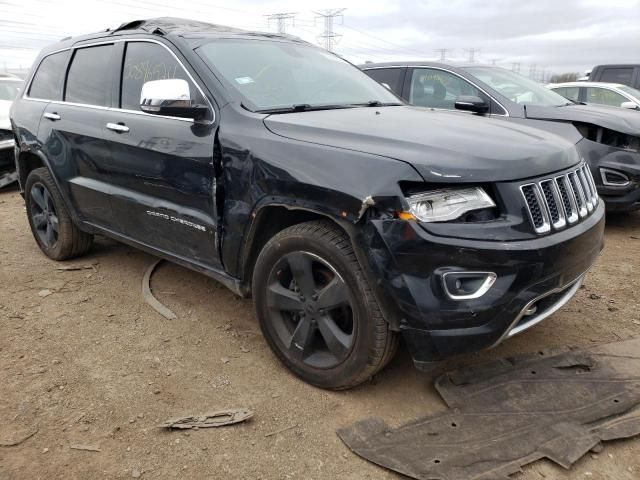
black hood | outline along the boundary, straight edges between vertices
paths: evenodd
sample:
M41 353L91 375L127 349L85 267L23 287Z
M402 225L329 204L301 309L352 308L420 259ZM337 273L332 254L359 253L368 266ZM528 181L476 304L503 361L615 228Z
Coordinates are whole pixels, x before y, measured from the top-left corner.
M581 122L592 124L620 132L636 136L640 135L640 114L639 112L617 107L613 107L592 105L569 105L561 107L526 106L526 118L533 119L559 121Z
M413 166L427 182L482 182L514 180L543 175L578 164L579 158L574 145L555 134L510 122L453 112L438 112L417 107L399 106L394 107L342 109L271 115L263 120L268 129L278 135L296 140L332 146L386 157L406 162Z

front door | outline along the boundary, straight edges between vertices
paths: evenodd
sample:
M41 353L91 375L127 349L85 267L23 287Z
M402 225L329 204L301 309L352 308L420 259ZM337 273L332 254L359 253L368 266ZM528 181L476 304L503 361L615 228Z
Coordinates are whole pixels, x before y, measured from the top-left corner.
M143 113L139 108L142 85L147 81L175 78L185 79L189 83L192 99L204 104L208 102L187 71L168 48L162 44L146 41L129 41L124 45L119 97L114 108L105 113L104 123L111 150L110 175L113 188L112 201L115 216L124 235L136 241L209 268L218 268L220 264L216 241L215 180L213 158L216 125L212 122L213 108L208 120L195 122L190 119L159 116Z

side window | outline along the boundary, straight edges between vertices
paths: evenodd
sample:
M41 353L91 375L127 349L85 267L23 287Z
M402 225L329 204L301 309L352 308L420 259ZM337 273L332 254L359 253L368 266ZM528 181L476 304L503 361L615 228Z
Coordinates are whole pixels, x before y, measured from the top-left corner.
M149 81L167 79L184 79L189 83L191 98L195 103L206 104L205 100L188 76L184 69L168 50L158 44L147 42L127 42L121 85L121 91L120 108L130 110L139 110L141 90L144 83Z
M490 99L477 88L457 75L441 70L425 68L426 69L414 69L411 77L409 102L414 105L442 109L447 109L454 110L457 97L468 95L477 96L483 99L488 103Z
M578 102L579 100L580 91L579 87L562 87L558 88L554 88L553 91L572 101Z
M399 96L401 95L401 91L403 76L402 74L404 70L403 68L377 68L364 71L366 74L381 84L386 84L395 94Z
M44 58L40 64L31 83L28 95L33 98L37 98L49 100L62 100L62 81L64 74L69 51L65 51L50 55Z
M605 68L602 72L601 77L598 81L610 83L619 83L629 85L631 85L631 82L633 74L633 68Z
M620 107L623 102L628 101L625 97L611 90L606 89L602 88L592 87L588 87L586 90L586 102L596 104L613 106Z
M68 102L101 106L110 106L113 74L110 61L113 50L113 45L102 45L93 47L80 48L75 51L69 70L66 83L65 96L64 100Z

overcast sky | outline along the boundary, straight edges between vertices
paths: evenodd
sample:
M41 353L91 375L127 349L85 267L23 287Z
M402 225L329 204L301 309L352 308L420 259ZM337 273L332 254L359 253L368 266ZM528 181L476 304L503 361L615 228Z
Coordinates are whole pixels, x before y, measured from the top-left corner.
M287 32L318 44L323 28L323 21L316 20L314 11L330 8L345 8L342 19L336 19L335 33L343 35L334 50L354 62L396 60L439 59L436 49L448 48L447 61L466 61L469 57L468 48L480 49L475 61L496 64L509 68L518 62L522 73L528 74L534 66L537 73L583 72L598 63L640 62L640 0L400 0L333 0L339 3L266 0L236 0L232 2L199 0L138 0L0 0L0 67L29 66L40 48L62 37L110 28L134 19L162 16L178 16L250 29L275 31L277 23L267 21L266 14L295 11L295 20L287 22Z

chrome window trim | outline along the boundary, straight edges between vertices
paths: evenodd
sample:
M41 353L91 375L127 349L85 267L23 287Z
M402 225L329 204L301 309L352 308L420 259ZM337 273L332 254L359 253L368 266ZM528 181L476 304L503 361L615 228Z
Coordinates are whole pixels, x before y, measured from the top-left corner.
M42 57L29 81L28 87L24 89L22 99L27 100L89 108L96 109L142 115L151 117L175 120L191 123L195 123L194 119L170 116L156 115L140 111L111 107L70 102L62 100L50 100L30 97L27 95L34 77L43 60L51 55L65 51L102 45L114 44L124 42L142 42L158 44L168 51L184 71L188 77L198 90L207 103L212 113L213 119L203 123L212 124L216 122L216 112L212 104L198 83L187 69L183 63L168 46L158 40L138 38L121 38L108 41L108 40L84 44L80 44L54 51Z
M422 65L394 65L390 66L365 68L361 69L364 71L377 69L390 68L426 68L444 71L453 75L469 83L485 94L492 100L496 102L507 114L491 114L491 116L509 117L510 115L508 109L497 100L484 89L472 81L465 78L453 71L446 68ZM432 108L433 110L452 111L460 111L455 109L449 109L426 107L422 108Z

